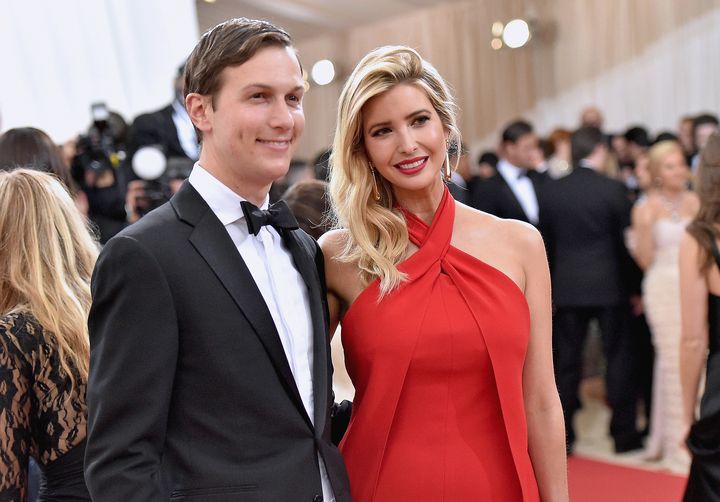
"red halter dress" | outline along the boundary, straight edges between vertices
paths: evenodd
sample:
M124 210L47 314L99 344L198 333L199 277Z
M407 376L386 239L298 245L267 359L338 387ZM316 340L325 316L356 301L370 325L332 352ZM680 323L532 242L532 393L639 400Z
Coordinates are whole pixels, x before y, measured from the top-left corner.
M420 249L397 267L408 275L410 279L379 302L379 281L372 282L351 305L342 322L342 334L347 368L356 390L352 420L341 446L350 478L354 502L398 502L539 501L538 489L528 452L527 430L522 387L522 375L530 328L529 310L523 293L512 280L498 270L450 245L456 203L446 189L431 226L405 210L410 239Z

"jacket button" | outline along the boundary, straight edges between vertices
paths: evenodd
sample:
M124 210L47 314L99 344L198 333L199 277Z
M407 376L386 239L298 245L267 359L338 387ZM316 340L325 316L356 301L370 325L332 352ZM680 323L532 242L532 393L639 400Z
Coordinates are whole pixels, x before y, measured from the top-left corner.
M323 496L321 495L315 495L313 499L313 502L323 502Z

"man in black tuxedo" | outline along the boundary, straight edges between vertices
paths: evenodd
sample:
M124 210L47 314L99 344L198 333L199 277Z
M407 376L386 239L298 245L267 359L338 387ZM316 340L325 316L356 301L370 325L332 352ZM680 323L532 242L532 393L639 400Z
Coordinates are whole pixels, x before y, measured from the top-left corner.
M608 400L612 409L611 430L617 453L642 447L636 425L636 376L634 372L632 334L629 328L629 299L624 280L632 263L624 243L624 230L629 225L630 205L624 185L599 173L608 153L602 132L594 127L582 127L571 136L571 144L574 169L568 176L545 185L543 232L547 244L552 276L555 311L553 341L557 382L565 416L569 451L575 439L572 421L575 412L580 406L578 391L582 368L582 352L590 319L597 319L600 327L607 364L606 379Z
M88 431L85 475L93 499L104 502L133 502L169 500L226 502L235 501L350 501L348 481L342 458L330 439L331 372L322 255L314 240L300 230L284 202L267 209L269 186L286 173L304 126L302 100L305 87L301 67L288 34L266 22L238 18L218 25L203 36L188 59L185 83L186 105L202 143L201 155L188 180L171 200L111 240L101 253L92 281L93 304L90 312L91 360L88 388Z
M123 165L123 177L124 185L138 178L132 170L132 161L137 150L146 146L155 146L160 148L168 159L180 159L192 163L198 160L199 148L197 137L191 120L185 108L183 89L183 83L185 63L178 68L174 83L174 99L171 103L159 110L142 114L135 118L128 134L128 144L127 161Z
M469 202L471 206L499 217L521 220L538 226L540 221L539 192L546 179L545 174L537 171L538 140L530 123L520 120L509 123L502 133L501 158L497 166L497 172L488 179L474 178L471 183Z

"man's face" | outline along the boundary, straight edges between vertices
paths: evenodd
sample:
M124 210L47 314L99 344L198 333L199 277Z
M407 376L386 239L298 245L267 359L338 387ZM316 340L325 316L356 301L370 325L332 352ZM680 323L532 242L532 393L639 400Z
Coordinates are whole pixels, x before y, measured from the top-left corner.
M602 143L597 146L596 145L597 163L599 168L604 168L607 162L609 154L609 149L605 143Z
M602 129L603 124L604 120L602 115L599 109L595 107L589 107L584 109L581 116L581 126L591 126L596 127Z
M530 133L522 136L514 143L510 142L503 143L507 161L516 166L527 169L533 169L536 165L536 151L538 147L538 139L534 133Z
M708 123L699 125L695 129L695 144L698 151L705 147L709 138L713 133L718 131L718 126L712 123Z
M694 149L693 130L693 121L690 119L684 119L680 121L678 130L679 134L679 139L686 153L692 153Z
M241 194L245 189L258 190L268 186L274 181L284 176L287 172L305 124L302 102L304 91L304 82L298 60L292 48L271 46L259 50L251 59L240 65L226 68L221 72L220 89L215 95L214 104L208 104L207 122L203 132L203 151L208 154L202 160L210 165L203 166L230 188Z

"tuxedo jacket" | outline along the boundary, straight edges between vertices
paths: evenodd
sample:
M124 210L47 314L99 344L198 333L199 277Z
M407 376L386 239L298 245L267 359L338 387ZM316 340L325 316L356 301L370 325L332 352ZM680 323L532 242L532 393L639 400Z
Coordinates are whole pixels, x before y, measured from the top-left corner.
M561 179L548 182L544 188L542 231L546 242L552 275L553 297L556 306L563 307L586 306L614 306L627 301L627 279L634 264L624 244L624 231L629 224L631 204L625 187L622 183L584 167L576 167L572 173Z
M105 502L154 502L164 500L216 502L242 501L320 501L322 492L317 454L323 458L337 502L350 501L347 475L340 454L330 440L331 368L322 257L316 242L301 230L288 231L283 237L308 288L313 328L313 362L314 426L305 410L270 313L246 265L223 225L194 188L187 181L171 200L110 240L99 257L92 281L93 302L89 318L91 357L88 391L88 431L85 469L86 480L94 500Z
M501 218L521 220L530 223L529 218L504 177L497 171L492 177L485 179L479 177L473 178L469 184L469 205L475 208ZM531 178L540 210L540 219L542 219L542 190L547 181L547 176L543 173L534 172Z

